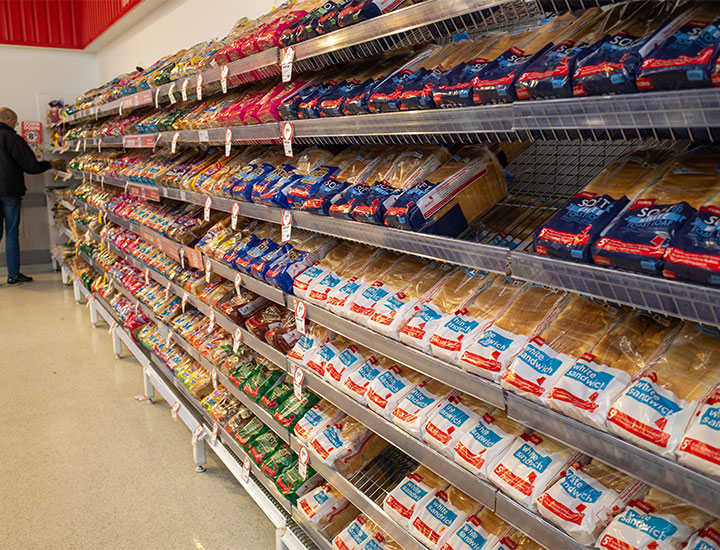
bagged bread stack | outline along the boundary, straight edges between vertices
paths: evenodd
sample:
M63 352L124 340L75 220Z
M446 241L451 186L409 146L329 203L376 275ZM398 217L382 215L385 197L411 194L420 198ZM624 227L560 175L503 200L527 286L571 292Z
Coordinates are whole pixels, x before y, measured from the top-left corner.
M388 420L392 420L392 414L399 402L417 386L428 379L425 376L407 367L393 363L386 370L370 383L367 393L367 405L371 409Z
M452 388L433 379L427 379L419 384L399 401L391 416L394 423L417 438L421 437L429 418L441 407L446 403L448 398L456 392Z
M514 531L512 527L497 516L490 509L483 507L478 507L464 522L439 545L439 550L497 550L501 540L508 534Z
M471 396L466 394L457 393L448 397L446 402L430 416L422 434L423 440L447 456L451 456L453 449L460 438L472 429L479 422L481 417L490 411L491 407Z
M313 437L309 447L312 453L317 456L319 460L333 468L345 476L360 470L373 459L388 445L386 441L375 434L363 424L347 416L335 423L328 424Z
M539 514L564 530L581 545L588 546L594 542L599 534L610 522L615 515L624 509L628 502L646 490L646 485L599 462L594 460L587 464L577 463L568 468L567 473L536 500Z
M393 489L389 492L382 505L385 512L406 530L410 530L410 521L415 512L426 504L438 490L442 490L448 487L448 483L431 471L421 465L410 473Z
M335 290L345 281L362 272L375 255L379 253L363 245L357 245L348 252L349 255L339 261L338 265L332 268L332 263L329 262L321 264L324 269L318 276L310 280L305 297L307 301L324 307L327 303L328 297L331 291ZM342 249L336 253L338 254L346 249ZM340 257L333 254L333 258Z
M306 367L314 372L323 379L325 376L325 366L331 361L339 355L341 349L345 350L352 342L340 335L336 335L334 338L330 339L321 345L317 351L306 361Z
M342 494L329 484L324 484L311 491L297 501L297 507L302 515L330 538L334 538L346 524L358 515L358 511Z
M675 335L666 351L652 364L636 376L629 386L613 402L607 417L608 430L646 449L672 459L688 426L700 403L720 380L720 335L687 322Z
M501 382L502 387L530 399L545 403L550 390L560 378L588 348L592 348L596 343L622 315L621 310L605 304L576 295L571 295L558 315L536 336L528 343L503 374Z
M345 241L341 241L323 257L294 278L293 283L293 294L300 298L305 298L309 288L325 276L340 267L345 260L353 255L353 252L359 245Z
M305 414L297 423L294 428L294 432L297 438L304 444L306 444L329 424L334 424L341 420L345 415L342 411L329 402L323 399L309 410Z
M477 502L451 484L447 489L438 491L422 506L417 506L415 511L410 521L410 533L430 548L439 548L478 506Z
M307 361L327 342L336 335L325 327L321 325L315 324L306 330L306 334L302 336L288 353L288 357L294 362L307 368Z
M703 529L692 537L685 547L691 550L720 550L720 520L717 519L708 526Z
M349 374L360 368L365 362L370 361L376 362L377 360L367 348L348 341L343 346L338 348L339 353L325 365L325 380L339 388Z
M622 513L617 516L600 535L596 543L596 548L606 550L614 550L618 548L655 548L659 550L673 550L683 548L690 537L710 520L709 516L652 487L645 498L632 501Z
M373 522L361 513L358 517L345 527L332 541L332 547L336 550L357 550L373 538L377 533L381 532L380 528Z
M564 373L551 390L547 398L547 403L550 407L578 420L604 430L607 416L611 402L653 358L677 324L659 316L654 316L645 312L636 311L626 316L618 325L614 327L590 350L582 355L568 371Z
M515 356L546 322L556 314L564 295L539 286L525 285L505 311L471 343L461 355L459 363L464 370L498 382Z
M700 409L694 417L681 443L677 453L678 462L717 478L720 476L720 388L716 388L704 401Z

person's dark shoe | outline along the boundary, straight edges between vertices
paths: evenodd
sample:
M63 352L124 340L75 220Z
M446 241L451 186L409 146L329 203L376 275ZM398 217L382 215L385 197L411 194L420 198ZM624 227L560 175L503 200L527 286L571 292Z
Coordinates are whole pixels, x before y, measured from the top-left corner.
M9 285L14 285L33 281L32 277L27 276L20 273L17 277L8 278L7 283Z

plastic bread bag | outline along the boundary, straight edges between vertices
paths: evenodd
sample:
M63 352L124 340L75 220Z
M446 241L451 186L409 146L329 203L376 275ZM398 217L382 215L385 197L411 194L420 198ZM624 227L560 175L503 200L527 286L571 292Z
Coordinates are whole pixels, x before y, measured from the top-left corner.
M304 270L318 258L322 256L335 245L336 240L323 235L311 234L311 236L299 243L295 244L281 256L272 261L263 274L264 279L269 283L277 286L286 293L292 293L295 277Z
M381 529L364 515L361 514L343 529L332 541L332 548L335 550L358 550L359 547L374 537Z
M250 454L257 464L260 465L270 456L276 452L283 444L281 437L272 431L268 431L253 439L247 446L248 454Z
M360 245L352 249L352 255L345 258L335 269L317 277L315 281L311 283L306 292L305 299L309 302L320 306L325 307L330 293L338 290L348 280L357 274L362 273L367 266L376 256L379 252L363 245Z
M480 146L466 146L461 149L437 170L420 183L404 192L385 213L384 222L386 226L426 233L454 237L467 228L469 223L491 207L506 195L506 184L502 170L496 158L487 148Z
M680 14L655 40L662 39L662 43L645 55L637 74L636 84L639 91L685 89L712 86L711 71L720 50L720 11L712 2L697 2Z
M452 266L445 264L438 264L431 262L424 267L407 285L375 306L373 316L368 322L368 327L382 334L395 339L399 339L399 332L409 320L413 318L422 307L421 300L425 297L432 297L439 287L451 272Z
M292 464L277 476L275 483L281 494L285 496L291 503L295 504L298 498L301 498L324 483L324 479L309 464L307 467L307 477L304 478L298 473L297 460L294 460Z
M676 451L700 403L710 392L720 379L720 362L717 357L720 352L720 334L716 331L686 322L680 331L675 334L669 346L657 360L635 377L628 387L613 401L606 422L609 431L642 447L670 459L674 459Z
M302 443L307 444L312 438L323 430L327 425L336 423L343 418L345 414L329 402L323 399L306 412L302 418L294 425L294 432L296 436Z
M483 414L468 431L463 432L453 447L451 455L454 461L481 478L487 479L490 472L499 458L503 456L515 439L526 431L525 427L510 419L502 409L495 409Z
M703 529L692 537L686 546L687 550L720 550L720 520L716 519L708 526Z
M491 411L492 407L467 394L457 393L451 395L430 415L422 433L422 439L443 454L450 457L457 442L479 422L482 416Z
M309 392L304 392L299 400L293 393L283 403L279 405L272 417L289 430L291 430L301 417L320 400L317 396Z
M349 148L315 166L310 172L300 179L290 184L287 193L287 199L290 206L295 209L301 209L309 197L314 196L326 184L337 176L346 166L350 164L355 156L352 148Z
M430 548L440 548L444 542L465 520L477 506L477 502L454 486L450 486L446 489L438 491L422 506L417 507L410 521L410 533Z
M323 344L331 339L335 335L328 329L321 325L316 324L308 328L306 332L288 353L288 358L294 362L306 367L307 361L311 355L315 353Z
M265 335L268 331L273 329L280 325L285 316L285 310L278 305L271 304L246 321L245 326L249 332L261 340L265 340Z
M392 421L401 428L417 438L421 438L429 418L446 403L448 398L456 393L454 389L433 379L427 379L421 383L400 400L391 415Z
M416 3L414 1L408 0L393 1L391 0L361 0L352 2L349 6L342 9L338 15L338 23L341 28L349 26L390 12L405 6Z
M399 332L399 340L429 354L431 350L430 343L430 338L441 325L445 317L457 311L464 303L490 284L492 279L486 272L462 268L458 268L435 288L431 296L426 296L415 314Z
M658 550L678 550L685 547L692 534L702 528L710 520L709 516L652 487L644 498L632 501L623 512L616 516L604 531L598 537L594 548L609 550L617 548L652 548Z
M329 424L313 437L309 444L310 451L316 455L321 461L345 475L349 475L360 470L380 453L389 444L363 424L350 417L346 417L335 423Z
M514 531L506 535L500 540L500 544L496 547L492 550L546 550L546 549L533 540L520 530L512 530Z
M346 372L341 381L340 389L344 392L363 405L367 404L367 393L370 386L376 378L386 371L392 364L388 359L381 357L376 360L371 359L365 362L359 369Z
M620 22L613 26L604 37L594 44L586 56L576 61L576 68L573 74L573 95L577 97L591 95L637 93L635 81L638 69L645 54L655 46L657 34L670 23L671 15L665 6L644 2L632 2L625 5L619 13Z
M402 547L395 541L386 534L382 532L378 532L373 537L358 548L357 550L402 550Z
M582 422L603 430L611 402L653 358L677 324L661 316L639 311L628 315L614 327L590 350L582 355L568 371L564 373L551 390L547 398L547 403L550 407Z
M646 492L646 486L641 482L594 460L588 464L576 463L569 467L564 477L559 480L537 499L537 507L539 514L565 531L582 546L589 546L594 542L599 534L610 522L615 515L624 509L628 502Z
M668 163L675 155L670 149L637 149L621 155L609 164L592 182L576 195L544 224L535 231L534 238L535 249L538 254L576 261L589 261L591 247L608 224L642 191L657 180L668 167Z
M490 285L482 288L476 293L469 295L463 302L459 304L456 310L445 315L431 336L429 342L432 354L454 364L458 362L461 355L467 348L484 329L487 324L498 316L520 290L522 284L508 277L494 276L491 281Z
M353 250L359 246L353 243L346 241L340 241L337 246L330 250L326 255L304 271L296 276L293 281L293 294L299 298L305 298L307 292L310 287L321 278L337 268L349 257L353 254Z
M716 387L714 391L704 401L692 420L680 444L677 454L678 462L716 478L720 478L720 447L718 435L720 431L720 388Z
M523 348L555 314L565 298L564 294L535 285L524 285L507 309L462 353L459 363L464 370L498 382L513 359Z
M254 438L269 431L269 428L263 424L259 418L254 417L246 423L233 434L238 443L245 448Z
M524 348L516 357L502 376L501 384L504 389L511 391L531 400L546 403L549 392L564 373L569 370L582 355L586 349L592 348L609 329L623 317L624 312L620 309L596 300L590 299L572 294L557 315Z
M275 479L284 471L294 463L295 463L297 459L295 454L288 445L284 444L279 447L260 464L262 471L271 478Z
M367 406L381 416L388 420L392 420L392 413L402 399L416 387L427 379L425 376L407 367L393 363L388 369L372 381L367 392Z
M423 507L434 495L438 491L447 489L449 485L443 478L420 464L415 470L407 474L399 484L389 492L382 505L384 511L401 526L406 530L410 530L410 520L416 510Z
M304 515L312 524L321 529L325 527L339 512L347 508L350 503L342 494L329 484L325 484L318 487L297 501L298 511Z
M715 167L707 167L705 157L713 156L701 150L682 157L675 161L660 180L648 188L607 226L592 249L593 260L597 265L613 266L653 274L660 274L663 268L663 258L676 233L697 210L720 191L720 184Z
M344 350L351 342L341 335L337 335L320 346L316 353L309 357L306 363L306 367L322 378L325 378L325 365L340 354L340 350Z
M268 392L267 392L260 398L259 403L265 410L272 414L277 410L278 406L286 400L294 391L292 386L286 382L281 382L275 386Z
M467 518L442 544L438 546L439 550L496 550L497 546L505 535L511 533L514 529L489 509L485 507L480 507L474 511Z
M489 480L502 491L525 507L536 510L536 499L572 464L578 461L582 455L566 446L552 439L537 432L522 433L510 446L506 452L495 464L488 476Z
M363 346L347 341L338 349L339 353L325 365L325 380L334 386L339 388L350 373L355 371L360 368L363 364L369 360L376 360L371 351Z
M286 355L295 345L303 335L297 329L295 317L293 312L289 312L279 327L267 332L265 336L268 343L283 354Z

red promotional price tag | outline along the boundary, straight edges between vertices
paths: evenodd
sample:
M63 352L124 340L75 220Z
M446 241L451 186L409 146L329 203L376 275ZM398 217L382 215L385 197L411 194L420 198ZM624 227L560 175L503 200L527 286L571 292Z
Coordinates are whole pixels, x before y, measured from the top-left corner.
M309 460L309 453L308 448L301 444L300 443L298 453L298 462L297 469L299 474L303 479L307 479L307 471Z
M212 332L215 326L215 312L212 308L209 313L209 316L210 322L208 325L208 333Z
M171 410L171 415L173 420L177 421L179 411L181 406L180 402L176 402L172 405Z
M175 82L172 82L168 91L168 97L171 104L172 105L174 105L177 101L174 95L175 86Z
M239 203L235 202L234 201L232 209L231 226L231 227L234 232L237 228L237 224L239 212Z
M292 143L294 132L294 127L292 123L288 122L283 122L282 127L282 136L283 142L284 152L287 157L293 157L293 150Z
M205 277L206 283L210 283L212 272L212 265L210 259L206 259L205 266Z
M211 375L213 387L215 389L217 389L218 384L217 379L218 381L218 373L217 369L213 368Z
M239 297L240 296L241 290L242 278L242 274L238 272L235 276L234 282L236 293Z
M204 430L203 426L200 424L193 430L192 437L192 446L195 447L204 434Z
M171 146L171 153L175 153L177 149L177 143L180 136L180 132L175 132L172 137Z
M225 132L225 156L229 156L231 152L232 146L232 130L228 127Z
M302 400L302 385L304 380L305 374L304 370L297 366L296 365L293 377L293 382L294 394L297 400Z
M188 88L189 83L188 79L184 79L182 84L181 91L182 101L185 102L188 100L187 88Z
M200 72L197 76L196 83L196 99L199 101L203 100L202 99L202 89L203 77L201 73Z
M306 307L303 301L296 301L295 308L295 313L296 327L299 332L304 335L306 334L306 325L305 321L306 317Z
M210 221L210 212L212 204L212 198L209 196L207 196L205 201L204 210L204 221L206 222Z
M221 85L222 93L226 95L228 88L227 79L229 71L228 67L227 65L223 65L221 71Z
M295 46L289 46L291 47L284 48L281 53L281 62L282 82L286 83L291 81L292 73L292 68L295 52Z
M219 425L217 421L213 421L213 424L211 438L211 445L214 446L216 445L219 429Z
M287 210L283 210L282 216L281 239L282 243L288 243L291 237L292 223L292 215L291 211Z
M250 467L251 467L250 458L248 454L246 453L243 459L241 474L241 480L245 483L249 483Z
M233 352L237 354L239 347L242 340L242 331L240 327L237 327L234 334L233 343Z
M189 296L187 292L184 292L182 298L181 305L182 303L182 311L184 314L186 307L186 306Z

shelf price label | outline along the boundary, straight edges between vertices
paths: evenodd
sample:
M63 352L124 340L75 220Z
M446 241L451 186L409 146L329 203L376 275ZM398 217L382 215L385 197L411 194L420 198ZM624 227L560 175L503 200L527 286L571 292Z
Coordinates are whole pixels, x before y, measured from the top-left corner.
M230 128L226 128L225 135L225 156L229 156L231 152L232 146L232 131Z
M293 152L292 143L294 132L294 125L290 122L283 122L282 127L282 136L283 142L284 152L287 157L293 157Z
M249 483L249 477L251 465L249 454L245 453L242 466L241 473L241 478L244 483Z
M212 382L214 390L215 389L217 389L218 383L218 372L216 368L213 368L211 375Z
M307 479L307 471L309 460L309 452L306 446L300 443L298 453L298 460L297 469L298 473L303 479Z
M160 88L158 87L159 88L155 88L155 99L154 97L155 107L157 109L159 109L159 100Z
M198 426L193 430L192 437L192 446L195 447L200 439L203 437L204 433L204 429L202 425L203 424L198 424Z
M108 333L111 335L113 335L114 331L118 328L118 325L116 321L112 321L109 327L109 329Z
M296 301L295 308L295 314L296 328L302 335L306 335L306 307L303 301Z
M179 411L181 406L181 402L176 402L172 405L171 410L171 414L173 421L177 421Z
M169 88L168 93L168 97L170 101L171 105L174 105L177 101L174 95L175 86L175 82L172 82Z
M183 292L182 301L181 300L183 314L185 312L186 306L189 296L187 292Z
M233 342L233 353L237 353L241 342L242 340L242 331L240 327L237 327L234 333Z
M196 97L197 101L201 101L202 99L202 91L203 77L201 73L200 72L197 76L196 83Z
M184 270L186 266L185 257L185 251L183 247L179 247L178 250L178 254L180 261L182 270L183 268Z
M83 152L86 152L87 146L87 139L83 139Z
M200 143L204 143L209 141L209 135L208 130L207 130L202 129L198 130L198 140Z
M177 143L180 136L180 132L175 132L172 137L171 146L171 153L175 153L177 149Z
M240 296L241 292L242 276L242 274L238 272L235 276L234 281L235 290L237 295Z
M118 106L118 113L119 117L122 117L123 115L123 102L121 99ZM96 119L97 121L97 118Z
M227 76L228 78L229 69L227 65L223 65L221 69L221 80L220 78L222 93L226 94L228 89Z
M210 212L212 204L212 200L211 196L207 196L205 200L204 209L204 221L209 223L210 219Z
M293 384L294 394L297 400L302 400L302 387L305 375L305 373L303 369L296 365L295 370L293 376Z
M290 82L292 77L292 67L294 59L295 51L294 45L289 47L285 48L281 51L281 62L282 82L285 83Z
M212 446L215 446L217 439L219 430L219 426L218 422L214 420L212 430L211 437L210 441Z
M166 302L169 298L170 288L170 281L168 281L165 290L165 298Z
M149 268L146 267L145 270L145 283L148 284L149 284L150 277L149 272Z
M212 272L212 267L211 260L208 258L205 263L205 277L206 283L210 283Z
M291 237L292 223L292 215L291 211L287 210L283 210L282 214L281 239L282 243L288 243Z
M65 173L62 179L63 182L65 182L69 180L72 176L72 173L69 171Z
M81 144L81 140L78 139L76 142L75 152L79 152Z
M208 325L208 334L212 332L215 326L215 312L212 308L209 313L209 316L210 322Z
M165 345L168 346L171 344L172 340L172 331L169 327L166 334L165 343Z
M181 88L181 94L182 100L183 102L187 102L188 98L188 93L187 91L189 83L188 79L184 79Z
M102 143L102 138L98 138L97 149L98 147L98 153L101 153Z
M231 224L231 228L234 232L237 228L237 224L239 212L239 203L235 202L233 204L232 211Z

